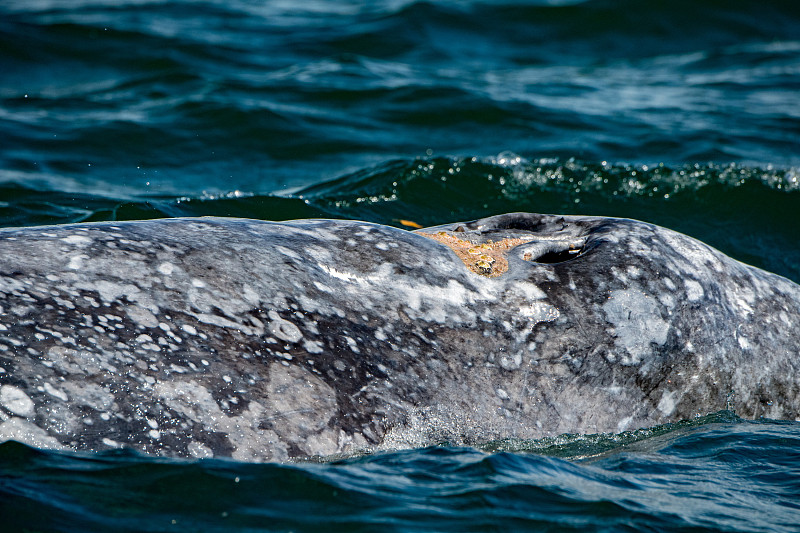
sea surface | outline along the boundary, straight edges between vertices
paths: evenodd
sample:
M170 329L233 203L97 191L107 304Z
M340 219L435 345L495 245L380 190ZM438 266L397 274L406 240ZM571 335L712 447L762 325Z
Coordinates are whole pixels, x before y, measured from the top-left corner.
M313 217L361 219L410 229L515 211L630 217L655 223L692 235L738 259L800 282L800 4L795 0L406 1L286 0L4 0L0 5L0 227L131 219L213 215L278 220ZM250 464L219 460L186 461L147 457L128 452L82 455L38 450L13 442L0 445L0 531L800 531L800 421L742 420L735 413L721 412L678 424L617 435L567 435L542 441L486 443L481 449L438 446L316 463Z

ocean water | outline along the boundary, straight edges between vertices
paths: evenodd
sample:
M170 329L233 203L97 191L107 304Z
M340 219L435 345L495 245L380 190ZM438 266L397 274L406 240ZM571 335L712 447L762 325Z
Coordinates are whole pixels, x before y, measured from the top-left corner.
M507 452L501 442L490 451L442 446L374 455L323 464L250 464L208 459L191 463L141 457L129 452L107 453L91 457L41 452L13 442L0 445L0 495L4 530L35 531L343 531L677 531L797 531L800 520L800 425L796 422L745 422L723 411L696 421L614 436L564 437L546 442L512 444Z
M800 9L796 1L693 0L483 1L332 0L6 0L0 4L0 227L105 220L212 215L281 220L312 217L354 218L409 228L517 211L629 217L660 224L699 238L736 258L800 282ZM726 412L674 425L618 435L564 436L546 441L489 443L481 449L441 446L319 463L258 465L215 460L189 462L146 457L126 452L89 456L40 451L15 443L0 444L0 531L508 531L512 530L799 531L800 523L800 422L746 421Z

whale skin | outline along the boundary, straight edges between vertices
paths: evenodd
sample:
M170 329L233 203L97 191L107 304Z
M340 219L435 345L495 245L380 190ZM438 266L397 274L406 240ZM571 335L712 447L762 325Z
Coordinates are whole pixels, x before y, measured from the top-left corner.
M614 433L673 422L729 408L741 417L797 420L800 415L800 287L789 280L739 262L694 239L662 227L629 219L514 213L413 231L350 220L301 220L281 223L242 219L190 218L0 229L0 441L15 440L45 448L92 451L126 447L148 454L176 457L227 457L247 461L284 461L444 443L469 446L500 439L535 439L567 433Z

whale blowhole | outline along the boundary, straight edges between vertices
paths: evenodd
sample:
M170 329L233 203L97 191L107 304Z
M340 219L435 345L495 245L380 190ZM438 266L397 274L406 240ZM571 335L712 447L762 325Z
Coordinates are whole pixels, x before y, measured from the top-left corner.
M523 260L536 263L549 264L555 264L568 262L576 259L585 253L585 247L575 247L567 245L558 247L553 249L549 249L541 253L535 255L530 251L524 252L522 256Z

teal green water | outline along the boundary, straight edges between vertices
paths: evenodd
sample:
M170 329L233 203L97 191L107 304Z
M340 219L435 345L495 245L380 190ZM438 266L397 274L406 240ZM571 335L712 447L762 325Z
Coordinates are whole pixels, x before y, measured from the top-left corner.
M122 220L190 216L228 216L277 220L304 218L353 218L403 227L404 220L427 226L517 211L614 216L645 220L689 234L745 262L800 282L800 173L795 169L772 169L730 164L639 165L550 160L527 160L508 154L490 158L432 157L393 160L308 187L265 194L242 191L181 196L143 194L133 197L114 195L113 190L104 195L38 189L18 183L0 184L0 221L7 225L33 225L105 220Z
M316 1L10 0L0 5L0 227L105 220L214 215L279 220L313 217L354 218L411 228L406 221L431 225L514 211L630 217L663 225L699 238L736 258L800 282L800 7L795 1L654 0L522 1ZM621 531L795 531L800 529L800 426L794 421L744 421L727 412L637 434L562 437L541 442L498 442L479 450L441 446L317 464L257 465L222 461L181 462L122 453L88 456L39 451L14 443L0 444L0 528L4 531Z

